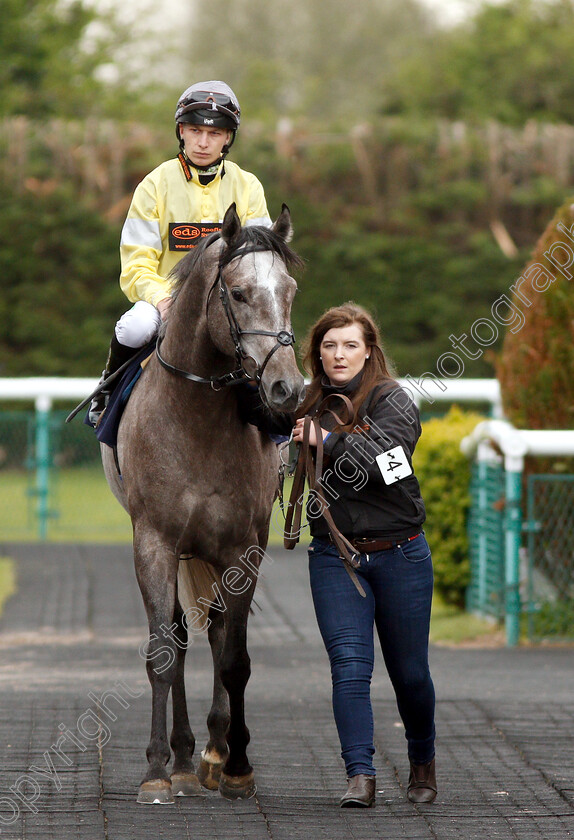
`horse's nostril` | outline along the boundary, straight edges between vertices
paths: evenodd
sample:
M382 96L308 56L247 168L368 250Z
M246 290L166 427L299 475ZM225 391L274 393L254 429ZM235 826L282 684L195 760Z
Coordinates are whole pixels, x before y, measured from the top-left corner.
M283 380L279 380L272 385L271 391L271 395L273 400L278 404L280 404L286 400L291 394L291 390Z

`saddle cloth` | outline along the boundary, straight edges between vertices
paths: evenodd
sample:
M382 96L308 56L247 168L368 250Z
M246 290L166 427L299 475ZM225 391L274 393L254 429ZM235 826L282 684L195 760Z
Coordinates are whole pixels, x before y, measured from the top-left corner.
M146 361L154 351L156 342L155 338L136 352L122 376L116 381L110 394L106 408L102 414L95 430L96 438L111 447L116 447L119 424L130 395L143 370ZM84 420L85 424L91 426L87 413Z

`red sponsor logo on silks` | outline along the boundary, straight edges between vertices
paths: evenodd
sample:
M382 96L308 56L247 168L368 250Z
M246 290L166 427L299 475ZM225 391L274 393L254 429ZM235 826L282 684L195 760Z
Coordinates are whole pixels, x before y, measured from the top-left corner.
M221 224L217 223L196 223L180 222L180 223L169 223L169 250L175 252L194 249L204 238L221 229Z
M171 232L174 237L178 239L188 240L189 239L195 239L201 237L201 230L197 226L187 225L182 225L172 228Z

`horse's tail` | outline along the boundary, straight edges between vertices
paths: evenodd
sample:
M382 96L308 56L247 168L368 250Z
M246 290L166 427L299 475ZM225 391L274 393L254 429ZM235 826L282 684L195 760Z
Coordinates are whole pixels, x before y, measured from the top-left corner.
M207 628L207 616L211 604L217 609L225 609L224 605L219 603L221 599L221 577L210 564L190 555L182 555L180 559L177 584L178 588L178 598L182 608L186 615L188 626L192 632L197 632Z

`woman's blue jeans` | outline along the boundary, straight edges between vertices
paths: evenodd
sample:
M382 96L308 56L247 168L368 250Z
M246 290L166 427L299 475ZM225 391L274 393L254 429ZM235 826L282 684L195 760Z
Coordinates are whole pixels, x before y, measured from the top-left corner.
M366 594L363 598L356 588L335 547L327 541L314 539L309 548L310 582L318 624L330 660L333 689L333 710L348 778L358 774L374 775L374 730L370 691L374 659L374 627L376 627L386 667L394 689L399 712L405 728L409 759L416 764L425 764L433 759L435 730L434 721L435 694L428 663L428 641L433 582L431 554L425 537L422 533L415 539L393 549L360 555L360 567L356 573Z

